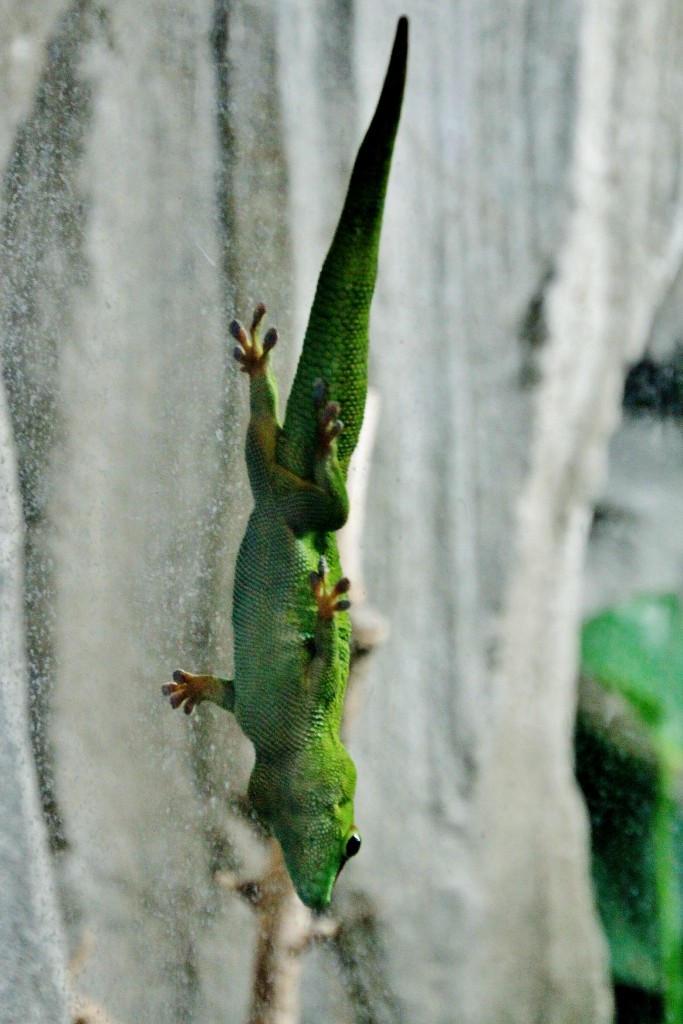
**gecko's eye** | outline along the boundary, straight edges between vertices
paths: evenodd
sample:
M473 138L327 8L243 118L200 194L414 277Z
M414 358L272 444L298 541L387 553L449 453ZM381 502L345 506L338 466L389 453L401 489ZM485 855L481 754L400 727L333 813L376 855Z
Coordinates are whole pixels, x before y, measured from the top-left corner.
M356 855L361 847L361 837L359 833L353 825L351 831L347 833L347 837L337 873L337 877L348 860L348 859Z
M353 831L347 840L345 848L345 856L347 859L356 855L361 847L361 837L358 831Z

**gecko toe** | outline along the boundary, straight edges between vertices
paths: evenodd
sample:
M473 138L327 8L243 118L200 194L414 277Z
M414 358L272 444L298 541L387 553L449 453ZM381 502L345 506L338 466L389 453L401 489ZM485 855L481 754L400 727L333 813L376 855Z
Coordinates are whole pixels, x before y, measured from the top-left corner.
M230 322L229 330L232 337L242 345L246 344L247 340L247 336L246 332L238 320L235 319Z
M279 338L278 332L275 327L270 327L264 336L262 346L264 354L270 352L275 346Z
M323 582L323 578L322 574L312 571L309 575L309 583L315 595Z
M341 410L339 403L331 401L324 405L320 417L320 424L326 426L337 420Z
M261 301L255 308L252 319L250 332L253 336L257 331L267 311L265 304Z
M318 411L325 402L329 387L326 381L321 378L317 378L313 383L312 391L314 408Z
M174 710L181 706L186 697L181 687L175 684L167 684L161 688L163 695L169 698L170 705Z

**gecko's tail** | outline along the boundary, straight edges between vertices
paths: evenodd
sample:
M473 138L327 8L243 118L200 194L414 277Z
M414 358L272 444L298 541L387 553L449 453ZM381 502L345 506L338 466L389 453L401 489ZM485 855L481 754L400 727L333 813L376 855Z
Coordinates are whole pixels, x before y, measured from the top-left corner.
M387 73L375 113L357 155L341 217L320 274L300 359L288 403L278 454L280 463L304 478L312 478L315 453L316 423L312 397L313 383L318 378L328 382L330 398L341 405L344 430L337 440L338 459L344 471L356 445L363 417L367 386L368 331L370 308L375 285L379 244L385 195L405 84L408 43L408 21L403 16L399 21Z

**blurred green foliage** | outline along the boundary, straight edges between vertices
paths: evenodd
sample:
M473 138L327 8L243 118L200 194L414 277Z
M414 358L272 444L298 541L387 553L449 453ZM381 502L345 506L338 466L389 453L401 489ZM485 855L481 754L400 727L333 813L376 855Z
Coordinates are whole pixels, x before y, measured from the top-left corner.
M608 712L601 720L593 714L580 713L575 738L577 777L585 797L591 821L593 869L597 903L609 944L614 982L664 995L666 1019L678 1021L680 994L683 989L680 939L683 927L680 896L683 879L683 817L678 797L683 765L683 606L678 595L639 595L586 621L581 636L581 675L623 699L625 716L630 716L630 731L615 726ZM633 744L633 735L640 735L640 743Z

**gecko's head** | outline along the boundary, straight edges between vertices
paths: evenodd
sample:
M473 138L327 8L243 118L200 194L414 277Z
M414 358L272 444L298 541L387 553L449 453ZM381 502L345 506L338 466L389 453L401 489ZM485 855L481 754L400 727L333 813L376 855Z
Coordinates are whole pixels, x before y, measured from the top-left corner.
M313 767L310 762L301 771L283 774L280 797L275 806L271 805L268 822L281 846L289 875L301 900L313 910L321 912L329 905L335 881L346 862L360 850L361 837L354 823L353 799L356 781L355 766L340 743L333 757L330 752Z
M281 843L286 864L294 886L301 900L314 911L323 912L330 903L334 884L345 863L359 851L361 844L360 834L353 821L353 806L350 800L345 806L317 811L315 818L306 825L298 838L292 835L283 836Z

